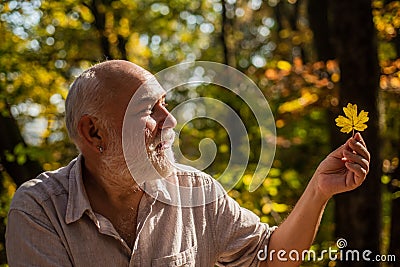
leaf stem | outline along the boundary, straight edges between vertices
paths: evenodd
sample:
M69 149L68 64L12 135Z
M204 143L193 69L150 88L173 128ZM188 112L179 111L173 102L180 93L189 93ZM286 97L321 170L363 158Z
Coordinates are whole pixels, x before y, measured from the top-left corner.
M353 127L352 132L352 138L354 138L354 132L355 132Z

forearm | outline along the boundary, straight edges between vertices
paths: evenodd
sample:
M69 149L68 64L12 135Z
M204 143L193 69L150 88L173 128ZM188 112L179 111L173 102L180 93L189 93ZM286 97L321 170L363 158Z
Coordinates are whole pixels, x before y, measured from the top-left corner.
M313 178L301 197L288 217L272 235L268 248L268 256L267 261L263 266L273 267L276 266L297 266L301 264L301 256L303 251L309 249L314 239L318 229L324 209L329 198L322 195L318 192L316 184ZM293 261L292 259L297 257L299 254L299 261ZM289 253L294 250L298 252L293 252ZM281 250L286 252L278 252Z
M309 249L315 237L325 207L330 197L336 194L352 190L360 186L365 179L369 169L370 155L367 149L364 141L358 132L354 137L350 138L346 143L331 153L322 161L302 196L291 213L282 225L272 234L269 245L267 259L261 266L297 266L301 264L301 256L303 251ZM300 254L299 260L293 260Z

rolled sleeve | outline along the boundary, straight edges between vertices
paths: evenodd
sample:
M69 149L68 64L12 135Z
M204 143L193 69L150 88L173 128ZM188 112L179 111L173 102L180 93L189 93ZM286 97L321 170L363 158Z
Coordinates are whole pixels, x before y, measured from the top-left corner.
M216 242L218 245L218 252L217 266L258 266L259 262L257 255L260 250L264 250L268 245L269 239L276 227L271 227L267 224L261 223L259 217L252 212L239 206L237 202L232 199L228 196L227 196L218 200L219 204L217 215L216 226Z

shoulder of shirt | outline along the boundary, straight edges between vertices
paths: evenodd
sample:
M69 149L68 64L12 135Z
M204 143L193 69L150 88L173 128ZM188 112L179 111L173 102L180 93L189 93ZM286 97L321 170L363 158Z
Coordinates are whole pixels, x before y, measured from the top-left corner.
M40 205L52 197L57 195L68 194L69 177L71 170L75 164L76 160L74 159L66 166L53 171L47 171L40 174L35 178L28 181L22 184L17 190L14 195L11 203L10 210L14 209L18 209L23 210L27 209L36 203Z
M177 168L176 174L178 179L179 185L183 187L190 188L201 188L201 197L211 198L214 200L205 202L212 205L219 205L230 199L229 198L226 191L223 187L220 182L215 179L210 175L193 167L185 165L179 164L174 164ZM198 193L200 191L192 191Z
M205 184L212 184L219 183L212 176L191 166L180 164L175 163L176 169L177 167L176 174L179 180L179 184L183 186L194 186L192 187L202 186Z

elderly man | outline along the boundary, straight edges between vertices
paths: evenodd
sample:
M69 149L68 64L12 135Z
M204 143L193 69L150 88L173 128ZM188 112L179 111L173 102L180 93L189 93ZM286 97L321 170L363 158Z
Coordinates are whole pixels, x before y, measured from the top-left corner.
M330 155L320 164L302 196L287 219L276 229L260 222L257 216L243 208L225 194L211 202L193 207L170 205L147 193L146 177L131 177L141 174L137 171L133 176L124 158L122 133L125 113L130 100L140 86L153 76L132 62L114 60L97 64L80 75L72 85L66 103L66 123L69 135L81 152L69 165L58 170L44 173L20 187L15 194L9 213L6 240L9 266L200 266L299 266L299 261L281 261L272 253L281 249L287 252L294 250L300 251L308 249L314 238L326 203L334 194L354 189L362 183L368 171L370 156L362 137L358 133ZM145 95L152 96L133 114L144 126L143 134L148 158L159 174L165 178L174 177L174 181L187 187L203 186L204 195L217 193L220 184L205 174L194 170L177 170L172 163L171 143L173 139L172 130L177 123L165 106L165 95L152 93L152 86L145 88ZM270 255L263 262L260 252L266 253L266 246ZM144 184L137 184L138 179Z

